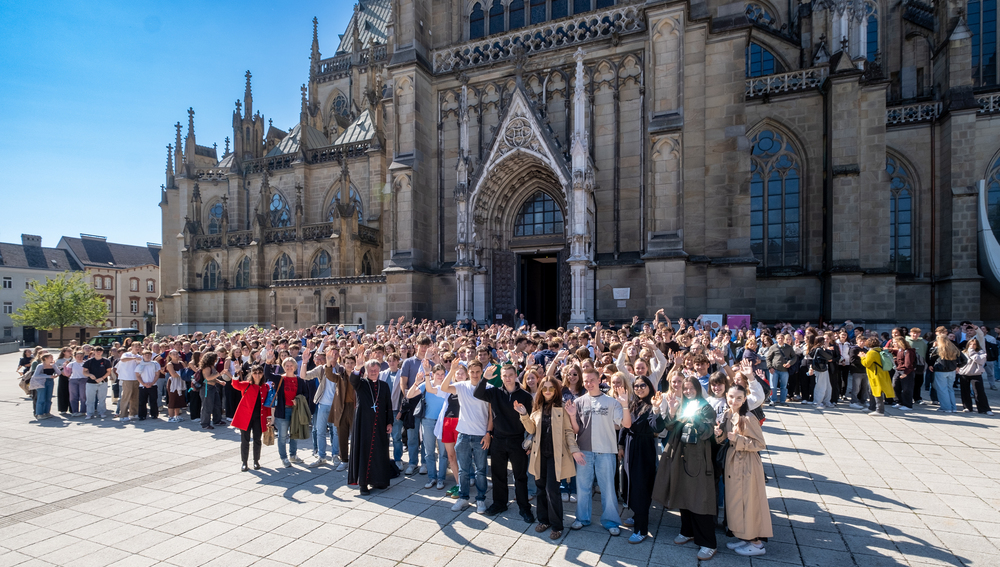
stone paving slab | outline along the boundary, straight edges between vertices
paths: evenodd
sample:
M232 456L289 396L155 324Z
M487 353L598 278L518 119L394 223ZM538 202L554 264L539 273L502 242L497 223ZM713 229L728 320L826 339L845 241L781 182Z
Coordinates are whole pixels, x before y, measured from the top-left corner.
M524 565L638 567L695 567L697 548L671 544L680 526L677 512L652 508L650 538L636 546L609 534L598 526L565 532L556 543L530 529L512 509L492 519L468 510L457 514L441 491L422 489L423 477L400 477L387 489L364 499L346 485L346 474L329 469L281 468L274 448L264 447L261 471L239 472L238 432L225 427L205 432L189 421L177 424L149 420L132 424L61 417L31 423L31 403L15 385L16 354L0 356L0 427L4 432L0 463L0 566L69 565L76 567L173 565L179 567L300 565L307 566L453 566L500 567ZM807 405L767 409L765 466L774 532L765 556L746 559L724 548L729 539L721 534L713 566L805 567L973 565L1000 565L1000 419L970 414L943 414L926 405L906 414L889 409L890 418L874 418L847 408L818 410ZM566 503L566 525L572 522L575 504ZM990 390L991 403L1000 407L1000 396ZM600 498L594 500L595 517L600 516Z

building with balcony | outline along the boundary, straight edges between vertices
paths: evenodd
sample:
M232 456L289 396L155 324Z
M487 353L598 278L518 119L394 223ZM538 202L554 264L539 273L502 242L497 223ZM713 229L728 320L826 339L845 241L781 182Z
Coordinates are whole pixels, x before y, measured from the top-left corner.
M541 327L644 316L663 308L672 316L747 314L769 321L855 320L873 324L1000 320L1000 249L989 227L1000 225L1000 111L995 6L986 2L946 3L823 0L789 3L694 0L361 0L332 57L322 57L318 24L314 19L308 70L304 65L299 124L287 131L272 127L253 106L250 72L233 114L233 134L222 152L196 143L192 108L184 139L179 121L169 153L161 202L164 241L159 324L164 333L270 324L289 327L325 322L380 322L394 316L511 321L516 308Z

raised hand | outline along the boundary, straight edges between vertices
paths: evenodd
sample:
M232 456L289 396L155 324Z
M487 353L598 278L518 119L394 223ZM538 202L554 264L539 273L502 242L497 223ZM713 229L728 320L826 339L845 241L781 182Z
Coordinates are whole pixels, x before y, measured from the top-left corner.
M519 402L515 400L513 404L514 409L522 416L527 415L527 410L524 405Z
M653 396L651 400L651 404L655 407L659 407L661 405L663 397L662 396L661 392L657 391Z
M577 414L577 408L575 403L571 402L564 406L564 411L565 409L566 414L572 417Z

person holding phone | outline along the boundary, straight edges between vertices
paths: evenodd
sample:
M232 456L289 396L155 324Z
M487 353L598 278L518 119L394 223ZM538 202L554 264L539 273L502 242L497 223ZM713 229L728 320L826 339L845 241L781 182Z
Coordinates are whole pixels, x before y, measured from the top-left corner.
M232 385L234 389L241 393L241 399L238 405L232 422L233 426L241 431L241 456L242 464L241 471L246 472L248 468L249 446L252 436L253 444L253 466L255 471L261 468L259 463L262 444L262 432L273 420L271 416L271 408L264 404L272 385L265 381L265 374L264 369L259 363L250 367L249 375L244 379L232 381Z

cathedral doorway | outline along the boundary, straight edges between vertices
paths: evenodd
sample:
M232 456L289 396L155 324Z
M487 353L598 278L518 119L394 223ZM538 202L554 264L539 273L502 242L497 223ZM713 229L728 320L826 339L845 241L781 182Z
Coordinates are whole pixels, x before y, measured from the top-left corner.
M558 263L559 254L549 253L547 254L519 254L519 271L518 294L520 309L525 315L528 322L544 330L558 327L560 323L560 301L559 272L563 267Z

